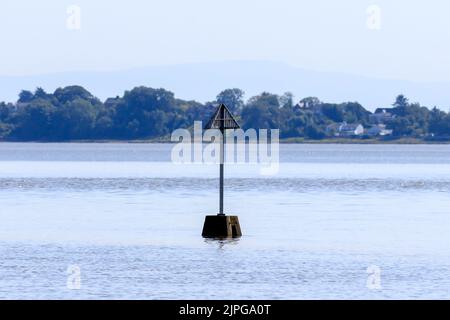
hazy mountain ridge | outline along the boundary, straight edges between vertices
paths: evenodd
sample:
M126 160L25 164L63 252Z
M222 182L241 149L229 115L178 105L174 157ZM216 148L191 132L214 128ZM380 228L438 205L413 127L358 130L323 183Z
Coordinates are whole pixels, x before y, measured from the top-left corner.
M397 94L402 93L409 97L411 101L417 101L429 107L438 106L444 110L448 110L450 106L450 83L435 82L419 83L410 81L377 79L354 75L314 71L297 68L283 63L260 61L235 61L233 62L217 62L138 68L120 71L66 72L43 75L23 76L0 76L0 101L16 101L18 93L24 89L33 90L37 87L41 87L48 91L53 91L57 88L75 84L85 87L102 99L123 94L124 89L142 85L157 88L165 88L176 93L178 98L195 100L203 102L213 100L222 89L235 87L240 88L246 92L246 98L259 94L262 90L280 94L287 91L292 92L297 100L307 96L317 96L323 101L335 102L348 101L357 101L370 110L380 107L389 106Z

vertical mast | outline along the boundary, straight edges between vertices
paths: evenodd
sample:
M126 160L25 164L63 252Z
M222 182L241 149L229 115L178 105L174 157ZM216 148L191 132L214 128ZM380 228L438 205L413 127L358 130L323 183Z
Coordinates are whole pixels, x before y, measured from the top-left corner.
M221 108L220 113L219 120L220 118L220 130L221 134L220 147L220 190L219 211L219 215L224 215L224 165L225 155L224 157L225 147L225 108Z

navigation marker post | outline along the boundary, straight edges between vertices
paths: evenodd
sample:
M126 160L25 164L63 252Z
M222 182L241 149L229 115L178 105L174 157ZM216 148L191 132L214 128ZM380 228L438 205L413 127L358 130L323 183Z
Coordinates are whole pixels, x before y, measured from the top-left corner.
M238 216L227 216L224 212L224 171L225 153L226 131L228 129L239 129L240 127L227 107L222 103L216 110L211 118L205 127L205 129L219 129L221 133L220 150L220 182L219 187L220 191L219 198L219 213L216 215L212 215L206 216L203 228L202 235L205 238L234 238L242 236Z

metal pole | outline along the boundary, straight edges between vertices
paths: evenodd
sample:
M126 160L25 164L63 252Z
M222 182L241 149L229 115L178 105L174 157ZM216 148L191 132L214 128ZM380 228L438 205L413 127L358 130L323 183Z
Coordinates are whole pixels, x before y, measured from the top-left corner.
M219 215L224 215L224 158L225 160L224 154L225 136L225 132L224 109L221 110L221 116L220 114L221 120L220 129L222 137L221 139L220 152L220 194L219 211Z

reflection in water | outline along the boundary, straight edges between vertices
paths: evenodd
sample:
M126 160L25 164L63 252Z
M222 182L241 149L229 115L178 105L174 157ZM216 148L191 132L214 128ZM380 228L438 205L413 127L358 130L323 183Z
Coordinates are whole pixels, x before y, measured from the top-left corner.
M236 246L238 245L241 238L218 238L214 239L210 238L205 238L204 241L207 244L211 246L215 246L219 249L222 250L227 246Z

